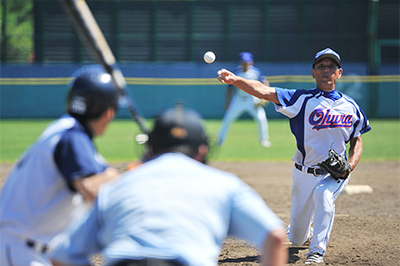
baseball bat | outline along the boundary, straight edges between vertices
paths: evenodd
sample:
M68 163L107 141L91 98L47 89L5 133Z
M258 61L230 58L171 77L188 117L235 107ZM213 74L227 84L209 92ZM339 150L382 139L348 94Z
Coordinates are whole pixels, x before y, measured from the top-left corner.
M137 106L135 106L132 100L126 91L126 81L108 44L103 34L85 0L61 0L64 9L78 34L86 45L86 46L94 59L105 68L106 72L111 75L114 86L119 93L126 101L127 107L132 117L144 134L148 135L149 131L145 125L143 117L139 114L139 110Z

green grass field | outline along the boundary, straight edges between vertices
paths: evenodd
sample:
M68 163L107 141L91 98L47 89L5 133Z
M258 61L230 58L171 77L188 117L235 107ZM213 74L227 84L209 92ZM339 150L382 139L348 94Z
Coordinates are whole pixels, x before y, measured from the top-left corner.
M269 120L269 132L272 145L269 149L259 146L256 124L253 120L237 120L231 128L226 141L223 146L218 148L212 147L210 159L216 161L290 161L295 151L295 140L290 131L288 119L279 119ZM135 123L128 119L120 119L111 123L103 137L94 140L100 153L110 162L123 162L138 159L144 147L135 143L135 137L139 130ZM0 162L13 162L36 139L51 120L1 120L0 125ZM400 160L400 120L370 120L372 130L363 136L364 149L362 160L377 161ZM213 145L221 122L221 120L205 120L205 126ZM150 126L151 121L147 121Z

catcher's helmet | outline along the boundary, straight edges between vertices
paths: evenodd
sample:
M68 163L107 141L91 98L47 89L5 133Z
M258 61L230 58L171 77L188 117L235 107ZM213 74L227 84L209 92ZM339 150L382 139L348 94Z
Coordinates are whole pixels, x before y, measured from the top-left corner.
M179 104L175 109L171 109L161 113L157 117L153 129L149 135L148 146L152 149L154 153L159 153L156 151L162 151L176 147L182 146L186 146L196 150L202 144L208 145L208 140L202 124L200 115L196 112L189 109L185 109Z
M81 121L91 120L99 118L103 112L110 108L112 108L117 111L118 105L118 92L114 87L112 82L111 75L105 72L103 67L99 65L92 65L88 66L85 66L77 70L73 75L74 79L69 86L69 92L67 100L67 112Z

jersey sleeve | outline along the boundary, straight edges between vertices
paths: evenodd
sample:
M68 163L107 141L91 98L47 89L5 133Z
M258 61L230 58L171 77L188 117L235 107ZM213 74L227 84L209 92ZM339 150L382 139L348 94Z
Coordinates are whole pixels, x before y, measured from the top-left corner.
M297 115L301 107L298 100L300 95L296 95L297 90L289 89L285 89L277 87L275 87L277 95L279 102L279 104L274 104L275 106L275 110L290 118L291 118Z
M55 161L71 189L75 191L74 187L72 184L75 179L87 177L104 171L108 166L100 159L101 157L97 152L90 138L85 133L78 131L71 131L66 134L63 137L57 145L54 154Z
M361 111L363 119L362 120L360 134L363 134L370 131L371 129L371 125L370 127L369 121L362 110Z
M260 69L254 66L252 66L252 68L257 74L257 80L261 82L262 83L263 83L266 77L264 76L266 75L263 75Z
M259 80L262 84L263 83L266 77L264 77L266 76L262 74L261 70L260 70L257 68L256 67L258 74L258 82Z
M366 116L362 109L361 109L353 99L346 95L345 94L345 99L352 105L353 105L356 111L355 112L357 116L357 120L355 124L353 133L351 134L350 139L352 138L357 137L365 133L370 131L371 129L369 122L369 121Z
M261 248L266 238L271 231L283 225L283 223L265 203L259 194L252 188L243 182L235 193L233 197L231 214L230 225L228 234L248 241Z

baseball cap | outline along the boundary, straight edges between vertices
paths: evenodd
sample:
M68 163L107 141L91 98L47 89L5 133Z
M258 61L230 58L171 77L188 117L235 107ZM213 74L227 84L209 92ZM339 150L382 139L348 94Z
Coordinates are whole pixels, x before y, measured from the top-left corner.
M252 62L253 62L253 55L251 53L247 52L243 52L239 54L240 61L247 63Z
M207 139L201 120L201 116L196 111L189 109L184 109L181 105L177 105L177 107L163 112L157 116L153 129L149 135L149 145L153 147L162 148L167 148L186 144L190 146L197 147L202 144L207 144Z
M314 59L313 66L320 60L324 58L330 58L334 60L338 65L340 68L341 66L341 60L339 54L332 50L333 49L327 48L321 51L316 54Z

